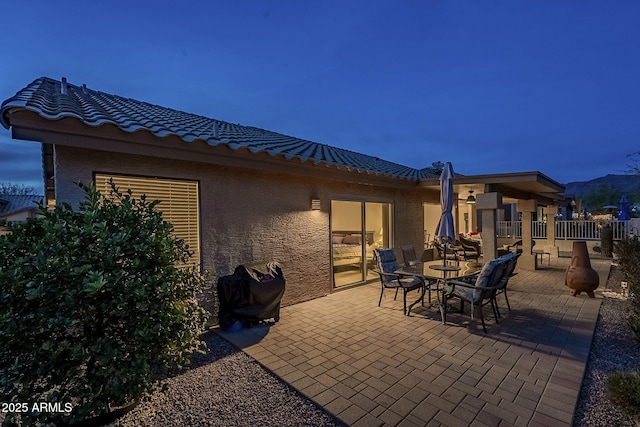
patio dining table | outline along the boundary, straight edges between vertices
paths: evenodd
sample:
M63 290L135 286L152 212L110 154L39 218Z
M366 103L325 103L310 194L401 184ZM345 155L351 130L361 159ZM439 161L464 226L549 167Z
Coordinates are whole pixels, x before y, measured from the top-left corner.
M414 276L422 278L424 285L422 289L420 297L410 305L407 310L407 315L409 315L412 309L416 304L421 303L424 307L424 296L427 291L431 292L433 284L437 284L435 289L437 297L436 304L441 314L441 318L444 322L445 317L443 312L444 308L441 302L440 293L445 291L446 281L451 278L457 278L474 275L480 272L483 266L482 264L472 261L458 261L452 262L448 260L445 264L441 259L436 261L422 262L407 266L401 267L394 273L407 276Z

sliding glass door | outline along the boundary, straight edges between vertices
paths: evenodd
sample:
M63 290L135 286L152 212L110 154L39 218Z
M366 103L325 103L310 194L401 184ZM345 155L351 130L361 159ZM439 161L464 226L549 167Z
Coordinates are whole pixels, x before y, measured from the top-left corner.
M334 287L340 287L360 283L377 277L373 270L374 266L373 249L387 247L392 247L392 203L339 200L333 200L331 206L331 217L332 263L334 275Z

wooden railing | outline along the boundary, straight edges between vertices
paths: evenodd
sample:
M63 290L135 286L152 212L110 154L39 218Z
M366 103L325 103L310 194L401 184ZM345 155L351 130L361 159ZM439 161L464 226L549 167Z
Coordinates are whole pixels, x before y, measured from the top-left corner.
M601 229L607 225L611 227L614 240L619 240L628 235L633 229L633 225L631 221L619 221L615 220L607 221L569 220L565 221L557 221L555 225L555 238L566 240L601 240ZM522 226L521 221L497 221L497 236L503 238L513 238L520 239L522 236ZM532 221L532 238L537 239L547 239L547 226L546 222L540 221Z

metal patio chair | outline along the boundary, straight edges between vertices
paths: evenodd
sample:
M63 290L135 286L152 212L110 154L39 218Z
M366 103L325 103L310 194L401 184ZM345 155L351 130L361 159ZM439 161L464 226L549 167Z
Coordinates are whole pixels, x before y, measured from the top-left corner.
M417 264L420 262L418 259L413 245L402 245L401 248L405 265L406 266L412 266Z
M477 263L481 253L480 244L471 240L467 239L463 237L459 237L460 246L461 246L463 250L462 255L465 260L475 260Z
M433 245L436 249L440 258L440 259L444 259L457 262L462 258L459 254L460 248L458 247L453 247L449 245L446 246L446 254L445 251L445 246L439 242L434 240Z
M483 330L486 334L486 327L482 307L487 304L491 305L497 323L499 322L498 314L495 302L495 296L506 267L506 260L495 259L490 261L485 264L482 270L471 283L467 281L458 279L448 279L446 282L446 287L443 291L442 302L444 308L443 313L443 322L446 323L446 309L448 299L457 298L460 300L460 313L464 313L464 303L467 302L471 304L471 319L474 319L474 308L478 307Z
M395 289L395 294L394 301L397 297L398 290L402 289L403 293L403 313L407 315L407 293L413 290L418 290L423 291L424 283L421 278L413 276L405 276L395 273L399 268L397 260L393 249L374 249L374 256L376 264L376 269L380 277L381 285L381 292L378 306L380 306L385 289Z
M498 283L496 291L495 299L496 311L498 316L501 317L497 303L497 295L503 294L509 311L511 311L510 305L507 294L507 286L510 278L516 275L515 270L518 259L522 254L516 253L510 253L498 258L506 260L506 265L502 276Z

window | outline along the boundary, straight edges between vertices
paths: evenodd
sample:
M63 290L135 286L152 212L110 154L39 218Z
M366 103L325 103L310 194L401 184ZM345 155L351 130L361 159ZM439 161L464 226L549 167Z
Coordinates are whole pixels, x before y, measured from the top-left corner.
M174 230L174 236L185 241L189 248L194 253L193 258L198 264L200 260L200 248L198 182L194 181L163 179L103 174L95 174L96 189L106 196L110 193L111 188L109 182L111 178L122 193L130 189L134 198L138 198L145 194L148 201L157 200L161 201L156 207L158 211L162 212L164 220L173 224Z
M373 249L392 247L392 204L375 202L338 200L331 200L331 220L332 260L334 276L334 287L340 287L364 282L379 277L373 272L374 267Z

